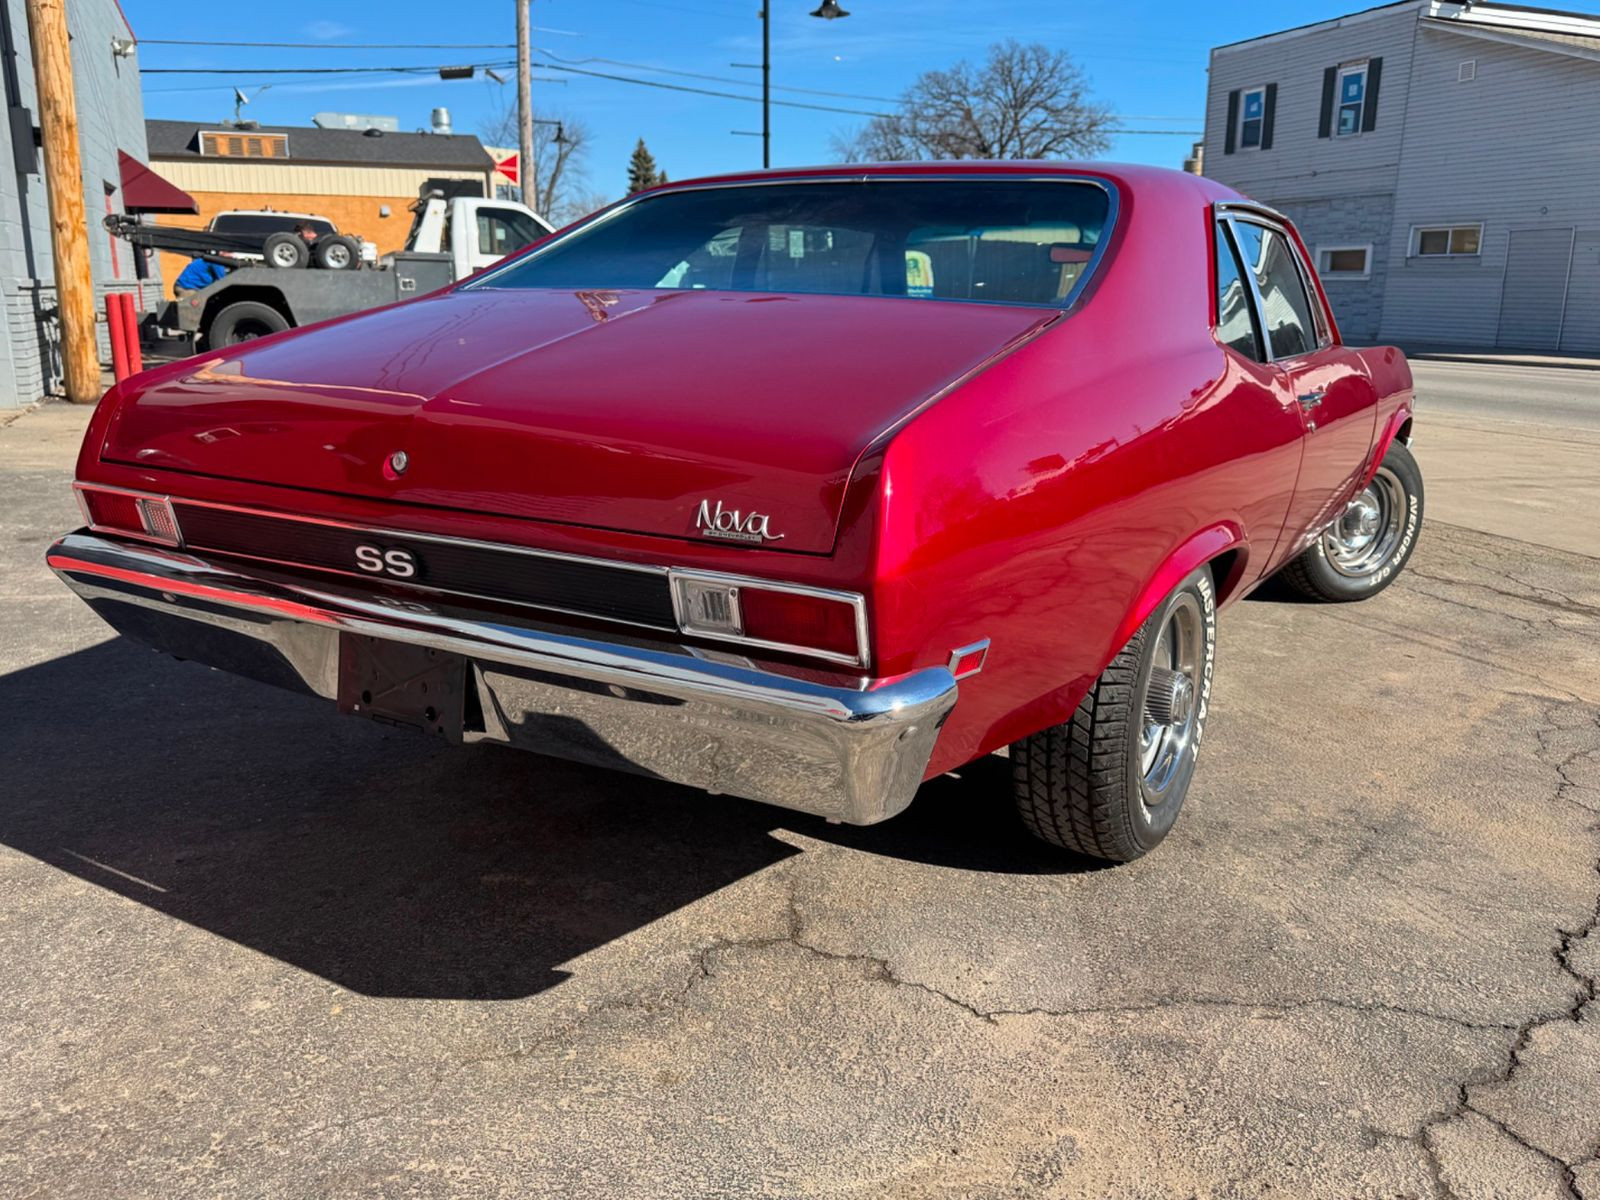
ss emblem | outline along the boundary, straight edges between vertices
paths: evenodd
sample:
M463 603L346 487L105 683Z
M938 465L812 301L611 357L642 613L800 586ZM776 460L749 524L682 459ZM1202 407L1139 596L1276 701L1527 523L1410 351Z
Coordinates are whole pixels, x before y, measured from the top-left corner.
M357 566L363 571L376 574L384 574L397 578L413 578L417 573L416 559L411 552L403 549L384 550L376 546L363 544L356 547L354 553Z

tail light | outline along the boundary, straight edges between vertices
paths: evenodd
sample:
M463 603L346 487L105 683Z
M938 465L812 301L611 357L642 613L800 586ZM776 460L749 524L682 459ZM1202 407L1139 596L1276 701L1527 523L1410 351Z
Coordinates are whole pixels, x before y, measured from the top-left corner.
M113 488L74 484L87 524L95 531L130 536L173 546L181 545L182 537L170 500L166 497Z
M859 594L712 573L675 570L671 572L674 605L681 633L754 647L820 658L853 666L865 666L867 659L865 603Z

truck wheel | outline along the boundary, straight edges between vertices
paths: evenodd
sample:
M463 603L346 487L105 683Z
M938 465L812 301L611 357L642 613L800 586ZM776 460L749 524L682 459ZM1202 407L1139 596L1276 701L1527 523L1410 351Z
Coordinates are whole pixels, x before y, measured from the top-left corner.
M280 311L266 304L253 301L239 301L222 308L210 322L206 337L208 348L215 349L235 345L289 329L291 324Z
M354 240L343 235L332 235L319 238L314 245L313 252L316 265L323 269L337 270L354 269L360 265L360 251Z
M1190 783L1208 710L1215 649L1215 588L1209 568L1204 566L1184 579L1151 615L1099 677L1070 720L1025 738L1011 747L1015 797L1023 823L1034 835L1056 846L1108 861L1128 862L1152 850L1172 828Z
M295 269L305 266L310 256L310 251L305 241L297 234L289 232L279 232L268 236L263 245L263 251L266 263L271 267L283 269Z
M1285 566L1281 575L1294 589L1318 601L1339 602L1363 599L1376 594L1394 581L1415 549L1423 515L1424 496L1421 472L1409 449L1398 441L1391 443L1372 482L1349 503L1341 517L1320 536L1314 544Z

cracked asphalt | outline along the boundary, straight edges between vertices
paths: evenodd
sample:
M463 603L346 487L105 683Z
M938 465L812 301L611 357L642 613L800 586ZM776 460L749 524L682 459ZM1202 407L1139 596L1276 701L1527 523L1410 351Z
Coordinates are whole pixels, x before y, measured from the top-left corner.
M1269 594L1222 614L1215 704L1195 787L1174 835L1149 859L1113 870L1051 856L1015 827L1001 758L930 783L902 819L863 830L504 750L451 748L142 650L112 637L41 565L47 539L77 521L66 483L85 413L48 407L0 428L0 765L0 1195L8 1197L1026 1197L1600 1200L1600 909L1600 539L1593 518L1600 434L1427 412L1416 439L1434 516L1402 581L1370 603L1328 608ZM1555 441L1571 459L1567 504L1485 506L1477 479L1534 476Z

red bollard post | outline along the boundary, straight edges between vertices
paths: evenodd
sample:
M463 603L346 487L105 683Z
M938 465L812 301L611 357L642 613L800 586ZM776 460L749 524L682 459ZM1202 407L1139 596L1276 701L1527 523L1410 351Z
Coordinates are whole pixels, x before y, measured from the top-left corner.
M126 344L123 330L124 314L116 293L108 293L105 298L105 302L114 379L119 383L128 377L128 364L126 354Z
M143 370L139 315L133 296L129 293L120 293L119 297L124 309L124 319L123 326L126 348L125 353L130 374L136 374Z

